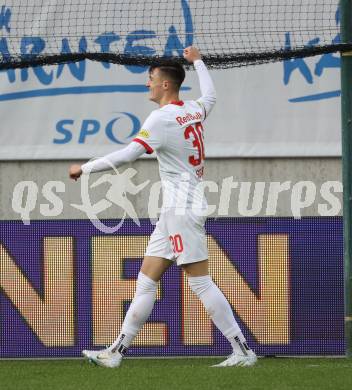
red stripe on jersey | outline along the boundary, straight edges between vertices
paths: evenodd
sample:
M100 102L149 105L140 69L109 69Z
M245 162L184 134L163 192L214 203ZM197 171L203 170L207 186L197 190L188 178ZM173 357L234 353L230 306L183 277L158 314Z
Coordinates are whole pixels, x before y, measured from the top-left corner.
M184 104L184 102L182 101L171 101L170 104L178 105L179 106L183 106Z
M148 154L152 154L154 151L146 142L138 138L134 138L136 139L131 140L140 144L146 149L146 153Z
M205 160L204 146L203 139L203 128L201 122L199 122L195 124L195 129L198 135L199 141L200 139L201 146L202 160Z

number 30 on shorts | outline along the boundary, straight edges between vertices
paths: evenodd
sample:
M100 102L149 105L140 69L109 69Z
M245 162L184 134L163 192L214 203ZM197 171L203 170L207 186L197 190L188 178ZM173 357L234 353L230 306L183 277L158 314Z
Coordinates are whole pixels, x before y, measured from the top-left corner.
M182 253L183 251L183 246L182 237L179 235L181 234L177 234L173 236L170 235L169 237L173 250L174 253Z

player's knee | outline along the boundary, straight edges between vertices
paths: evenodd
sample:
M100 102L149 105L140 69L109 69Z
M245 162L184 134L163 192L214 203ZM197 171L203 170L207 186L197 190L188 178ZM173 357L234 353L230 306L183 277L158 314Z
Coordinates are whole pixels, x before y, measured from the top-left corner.
M207 259L202 261L185 264L182 265L183 270L186 272L188 277L196 277L207 276L208 274L209 263Z
M138 296L146 294L151 294L156 295L158 283L153 280L141 272L140 271L138 277L137 281L136 296Z
M193 277L188 277L188 281L189 285L192 290L198 297L202 295L207 289L211 287L214 283L210 275L205 275L207 276Z

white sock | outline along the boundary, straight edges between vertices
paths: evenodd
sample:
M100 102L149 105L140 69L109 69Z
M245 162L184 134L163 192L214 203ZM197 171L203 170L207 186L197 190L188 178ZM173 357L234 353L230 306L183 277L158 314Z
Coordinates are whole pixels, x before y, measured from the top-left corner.
M198 297L200 299L215 325L230 342L235 353L246 354L249 349L244 336L235 319L230 305L226 298L213 281L209 275L205 276L197 277L188 277L189 284L192 290Z
M242 333L242 332L236 336L233 337L228 339L230 342L233 349L233 352L237 354L246 355L248 354L248 351L252 351L251 350L246 341Z
M117 352L123 355L126 353L128 348L150 315L152 311L156 297L158 283L151 279L140 271L137 281L137 286L134 298L127 312L119 335L117 338L109 348L113 353Z

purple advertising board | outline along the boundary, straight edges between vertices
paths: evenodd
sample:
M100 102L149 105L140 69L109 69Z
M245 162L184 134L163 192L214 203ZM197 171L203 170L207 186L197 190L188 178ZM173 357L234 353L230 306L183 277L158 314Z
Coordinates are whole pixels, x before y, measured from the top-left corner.
M117 335L125 313L132 299L144 250L154 227L149 220L141 220L140 228L128 219L115 235L103 234L87 220L61 220L57 221L33 221L28 227L17 221L0 221L0 358L79 357L82 349L97 349L111 343ZM341 217L308 217L303 219L283 218L231 218L209 219L206 224L211 275L229 301L249 343L259 355L344 355L343 223ZM188 286L186 278L181 269L174 265L166 273L160 283L154 310L129 351L128 356L217 356L229 354L231 350L228 342L212 324L206 312ZM103 221L115 225L117 220Z

